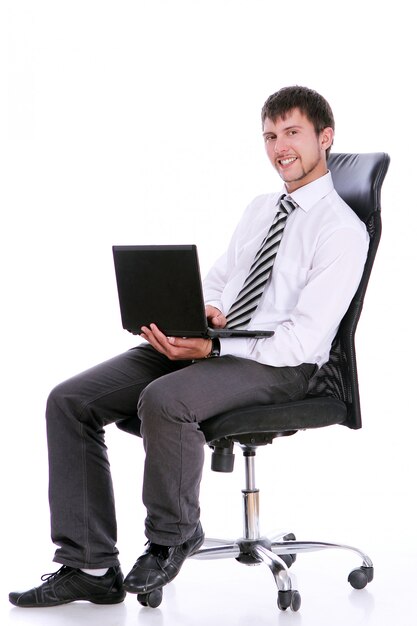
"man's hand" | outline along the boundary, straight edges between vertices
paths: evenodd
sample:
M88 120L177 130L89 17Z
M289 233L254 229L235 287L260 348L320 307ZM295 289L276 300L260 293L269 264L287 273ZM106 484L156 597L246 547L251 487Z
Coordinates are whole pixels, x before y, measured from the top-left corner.
M167 337L161 332L155 324L150 324L150 328L144 327L141 328L141 337L145 339L159 352L165 355L171 360L192 360L205 358L210 354L212 347L211 339L195 338Z
M209 325L213 328L224 328L227 322L226 318L220 310L215 307L211 305L206 305L205 309L206 315Z

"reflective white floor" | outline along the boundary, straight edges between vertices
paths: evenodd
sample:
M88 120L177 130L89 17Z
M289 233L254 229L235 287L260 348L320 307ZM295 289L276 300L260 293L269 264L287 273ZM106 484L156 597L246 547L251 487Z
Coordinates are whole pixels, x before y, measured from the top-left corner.
M244 567L233 561L204 562L188 561L177 579L165 591L163 603L156 609L141 608L132 594L123 604L109 607L96 606L86 603L79 603L48 609L19 609L2 605L1 624L29 624L47 626L100 624L100 626L128 626L139 624L156 626L219 625L242 626L288 624L299 626L362 626L414 626L417 622L417 605L414 600L415 576L412 568L415 560L404 554L397 555L396 567L391 563L380 564L375 580L363 591L353 591L345 581L347 559L323 553L300 558L297 564L297 582L302 595L302 607L298 613L279 611L276 606L276 595L272 578L267 569Z
M158 609L142 608L134 595L129 595L121 605L106 607L80 603L45 609L18 609L8 604L6 591L10 590L11 580L18 582L14 587L35 584L41 574L37 563L27 564L24 571L14 563L8 576L2 573L4 597L0 609L0 624L8 625L66 626L72 624L79 626L95 624L102 626L131 626L137 624L153 626L214 626L261 626L266 625L321 626L414 626L417 622L417 603L414 597L417 580L415 566L417 555L416 546L411 543L413 521L398 514L402 503L392 501L388 511L384 512L382 499L380 511L373 508L368 519L372 527L365 523L362 532L366 545L357 546L368 551L375 564L375 579L366 589L359 591L352 590L346 579L350 570L360 564L355 555L348 552L331 550L300 555L292 569L294 585L301 593L303 603L299 612L282 612L277 609L275 583L267 566L246 567L233 560L206 561L188 560L176 580L165 589L163 602ZM336 539L328 536L299 536L300 539ZM351 530L352 537L356 539L361 532L353 523ZM398 531L385 535L396 524L398 519ZM347 524L342 532L344 541L348 530ZM54 571L56 565L49 570L45 566L43 571Z

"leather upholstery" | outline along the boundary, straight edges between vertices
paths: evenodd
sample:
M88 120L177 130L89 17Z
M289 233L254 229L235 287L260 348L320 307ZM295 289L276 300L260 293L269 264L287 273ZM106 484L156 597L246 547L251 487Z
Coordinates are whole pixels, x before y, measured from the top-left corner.
M384 153L342 154L330 153L328 165L332 175L335 187L339 194L364 222L366 223L374 211L380 211L380 200L382 183L389 164L389 156Z

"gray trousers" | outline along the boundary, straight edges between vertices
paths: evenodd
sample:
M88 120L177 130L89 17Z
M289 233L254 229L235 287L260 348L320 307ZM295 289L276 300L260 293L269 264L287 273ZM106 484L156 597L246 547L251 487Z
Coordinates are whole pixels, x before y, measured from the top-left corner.
M164 545L179 545L192 535L199 520L199 490L204 459L204 437L199 428L200 422L219 413L251 404L270 404L300 399L306 395L309 376L314 368L310 365L275 368L250 360L227 356L195 362L169 360L146 343L82 373L57 386L49 395L46 412L49 460L49 491L52 541L58 546L54 561L74 567L109 567L118 564L116 519L111 475L104 438L104 427L119 420L140 419L145 453L143 501L146 508L145 533L149 540Z

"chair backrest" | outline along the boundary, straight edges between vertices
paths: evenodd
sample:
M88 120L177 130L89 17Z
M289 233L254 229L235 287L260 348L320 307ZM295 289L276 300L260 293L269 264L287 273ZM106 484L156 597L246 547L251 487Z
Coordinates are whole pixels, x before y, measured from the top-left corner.
M362 309L365 294L381 234L381 208L380 203L381 189L390 161L389 156L385 153L368 153L366 154L330 154L328 166L332 174L335 187L339 194L355 212L366 225L370 238L369 250L361 282L347 312L344 317L332 345L329 361L321 368L313 380L309 392L310 396L329 396L342 400L347 405L347 417L344 425L357 430L362 425L354 338L357 325Z

